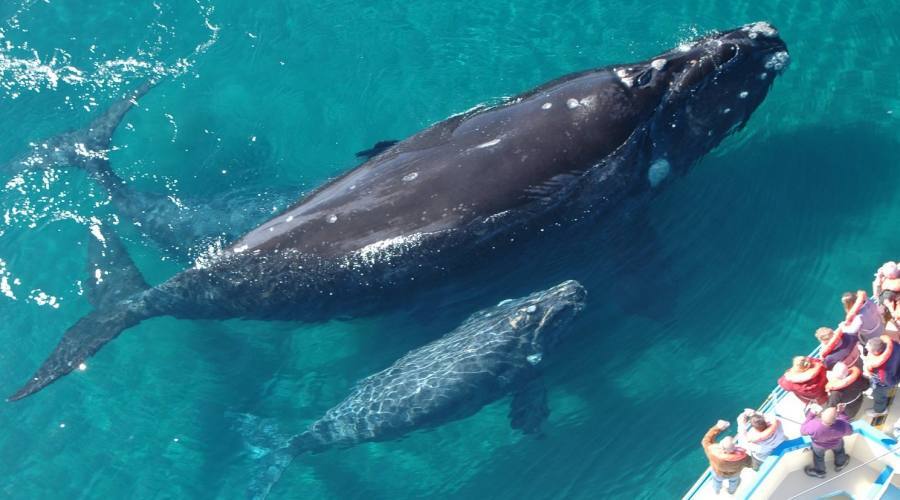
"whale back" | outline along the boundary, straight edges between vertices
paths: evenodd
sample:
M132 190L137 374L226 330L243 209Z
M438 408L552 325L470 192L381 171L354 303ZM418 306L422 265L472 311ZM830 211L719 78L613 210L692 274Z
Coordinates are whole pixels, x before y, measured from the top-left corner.
M501 106L455 116L401 142L303 199L300 203L251 231L232 246L233 251L284 249L291 248L324 256L343 255L379 241L422 233L431 233L460 228L475 220L537 202L545 202L574 177L583 173L624 143L651 110L631 103L633 96L608 69L579 74L538 91L532 91Z

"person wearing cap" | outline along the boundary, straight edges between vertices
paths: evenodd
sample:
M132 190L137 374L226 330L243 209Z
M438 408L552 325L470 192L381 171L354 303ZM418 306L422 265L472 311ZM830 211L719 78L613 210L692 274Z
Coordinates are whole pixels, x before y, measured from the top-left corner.
M847 416L843 412L843 406L839 404L837 408L829 407L819 412L812 410L807 411L805 422L801 426L801 434L810 437L813 456L813 465L804 467L804 472L810 476L822 478L826 475L825 457L827 450L833 450L834 456L835 471L838 472L846 466L850 458L845 452L843 438L854 432Z
M889 390L900 382L900 345L885 334L880 337L869 340L866 345L867 354L864 358L864 372L868 374L871 383L874 402L873 408L867 411L867 416L871 418L886 415L889 395Z
M826 369L832 369L839 361L849 366L855 365L859 359L858 339L857 334L862 323L862 319L857 316L849 324L841 323L836 331L826 327L817 328L815 335L821 345L819 357L822 361Z
M816 402L821 405L827 402L825 387L827 383L826 370L820 360L803 356L793 357L792 365L777 382L779 386L795 395L804 403Z
M861 369L857 366L849 367L842 362L838 362L826 375L828 381L826 385L826 391L828 395L828 406L835 407L842 403L845 408L844 413L852 420L859 411L863 401L863 394L870 386L869 380L863 376Z
M781 422L774 416L768 419L762 414L750 409L746 409L737 417L738 427L738 441L750 455L752 468L756 471L764 460L786 439L781 426Z
M859 325L854 332L858 336L860 344L863 345L870 339L880 337L884 332L884 320L881 310L875 300L871 299L864 290L858 290L855 294L851 292L845 292L841 298L845 311L845 319L842 324L849 326L855 322L858 317L860 321Z
M725 437L717 443L715 438L730 426L729 422L720 419L716 424L709 429L702 439L701 444L709 462L712 473L713 488L716 494L720 493L723 481L728 481L728 494L734 494L739 486L741 479L740 475L742 470L751 465L751 459L745 450L735 445L734 439L730 436Z

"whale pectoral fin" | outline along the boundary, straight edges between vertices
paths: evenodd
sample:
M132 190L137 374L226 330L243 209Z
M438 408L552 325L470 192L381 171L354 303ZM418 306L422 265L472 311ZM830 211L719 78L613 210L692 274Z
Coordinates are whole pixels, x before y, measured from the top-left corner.
M91 229L92 235L88 243L88 270L89 276L86 282L86 296L91 304L97 309L108 308L130 296L148 289L148 285L130 257L123 243L114 230L103 230L100 224L94 224Z
M546 420L550 413L548 403L547 390L542 377L536 377L530 381L521 389L513 394L509 414L511 428L520 430L526 434L538 434L542 423Z
M357 152L355 155L360 158L364 158L367 160L369 160L380 154L399 142L400 141L394 140L387 140L383 141L380 141L373 145L371 148Z

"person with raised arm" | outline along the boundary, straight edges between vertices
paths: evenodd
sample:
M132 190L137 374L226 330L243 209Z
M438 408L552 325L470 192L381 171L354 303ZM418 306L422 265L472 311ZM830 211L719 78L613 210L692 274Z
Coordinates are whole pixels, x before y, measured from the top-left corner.
M741 482L740 474L743 469L751 466L751 459L746 450L737 446L733 437L727 436L716 442L716 437L731 425L724 420L720 420L709 429L702 439L701 444L708 459L712 471L713 487L716 494L720 493L724 481L728 482L727 492L731 495L735 493Z
M752 468L757 471L762 462L786 439L780 422L775 416L768 418L752 409L745 409L737 418L738 426L737 430L738 441L750 455Z

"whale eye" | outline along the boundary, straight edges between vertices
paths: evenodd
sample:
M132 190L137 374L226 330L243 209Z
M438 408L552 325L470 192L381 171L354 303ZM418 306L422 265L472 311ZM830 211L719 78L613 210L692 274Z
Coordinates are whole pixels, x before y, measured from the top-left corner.
M647 85L652 79L652 69L647 69L638 75L635 79L635 83L638 87L642 87Z

